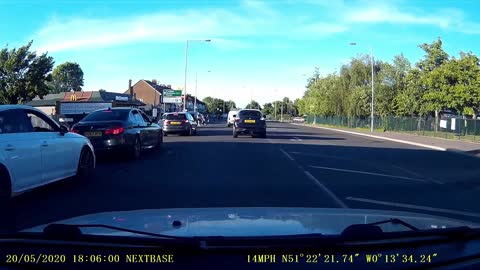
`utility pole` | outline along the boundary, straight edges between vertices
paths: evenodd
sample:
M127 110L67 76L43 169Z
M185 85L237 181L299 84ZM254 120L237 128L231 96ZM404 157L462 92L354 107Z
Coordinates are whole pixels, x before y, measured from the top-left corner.
M195 93L194 108L194 112L196 112L197 102L197 86L198 72L196 72L195 83Z
M282 100L281 109L281 122L283 122L283 102Z

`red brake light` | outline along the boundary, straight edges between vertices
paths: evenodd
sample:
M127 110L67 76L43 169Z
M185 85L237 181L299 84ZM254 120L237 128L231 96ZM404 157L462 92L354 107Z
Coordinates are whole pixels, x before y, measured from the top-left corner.
M120 134L124 132L124 128L122 127L114 127L116 128L112 128L105 130L104 134L105 133L107 135L116 135Z
M79 131L73 128L71 128L70 132L79 134Z
M170 124L170 121L166 120L164 120L164 124Z

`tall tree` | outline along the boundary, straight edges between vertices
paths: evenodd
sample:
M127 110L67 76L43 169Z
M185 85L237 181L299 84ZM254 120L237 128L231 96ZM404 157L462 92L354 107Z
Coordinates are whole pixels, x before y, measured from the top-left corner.
M440 67L449 61L449 56L443 49L442 44L443 44L440 38L439 38L430 44L425 43L418 46L424 50L425 54L422 60L417 63L417 67L420 69L421 73L420 81L423 87L427 90L424 94L423 98L424 102L423 110L428 111L435 111L435 117L438 122L439 111L447 105L445 88L446 89L445 81L442 80L444 70ZM438 127L438 124L434 126Z
M17 104L21 102L29 101L37 96L42 97L47 94L49 90L47 84L51 79L51 71L55 61L45 53L40 55L30 51L32 40L28 44L17 49L14 48L10 50L6 48L0 50L0 104Z
M274 113L274 105L273 107L272 103L266 103L263 105L262 112L265 115L273 115Z
M59 65L53 70L52 79L53 79L52 84L51 93L67 92L72 90L76 91L80 91L85 82L83 78L84 74L79 64L72 62L66 62Z
M259 103L254 100L252 100L246 107L246 109L255 109L262 110L262 109Z

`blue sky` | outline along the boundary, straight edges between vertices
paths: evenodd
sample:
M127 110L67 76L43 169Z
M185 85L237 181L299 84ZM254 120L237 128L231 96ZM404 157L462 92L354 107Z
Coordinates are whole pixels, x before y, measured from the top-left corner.
M471 51L480 55L480 21L475 13L480 9L480 1L474 0L443 1L425 0L412 1L320 0L273 0L269 1L241 0L145 1L98 1L90 0L70 1L2 0L0 4L0 43L9 47L20 46L33 39L33 49L47 52L55 58L56 65L69 60L79 63L83 69L85 82L84 91L103 89L118 92L124 92L128 86L128 80L155 79L162 83L183 87L184 75L185 39L212 39L211 43L199 42L189 42L188 80L187 91L192 94L195 83L195 74L198 73L198 97L212 96L235 100L240 107L249 102L251 96L262 104L284 96L295 98L301 97L305 89L306 78L303 74L311 75L316 66L323 74L338 70L341 64L359 53L367 53L372 46L375 57L384 60L390 60L395 55L401 53L414 62L424 55L417 45L426 42L431 42L441 35L446 51L451 55L457 55L459 51ZM358 46L349 46L349 42L356 42Z

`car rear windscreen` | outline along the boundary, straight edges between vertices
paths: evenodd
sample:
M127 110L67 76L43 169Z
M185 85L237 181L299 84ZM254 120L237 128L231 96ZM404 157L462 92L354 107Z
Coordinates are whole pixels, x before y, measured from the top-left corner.
M186 115L184 114L169 114L165 116L165 119L168 120L182 120L186 119Z
M261 118L262 116L261 112L257 111L250 110L246 110L244 111L240 111L239 113L239 117L250 117Z
M91 113L85 117L82 121L101 121L118 120L122 120L120 121L126 120L130 111L128 110L104 110L100 111L96 111Z

